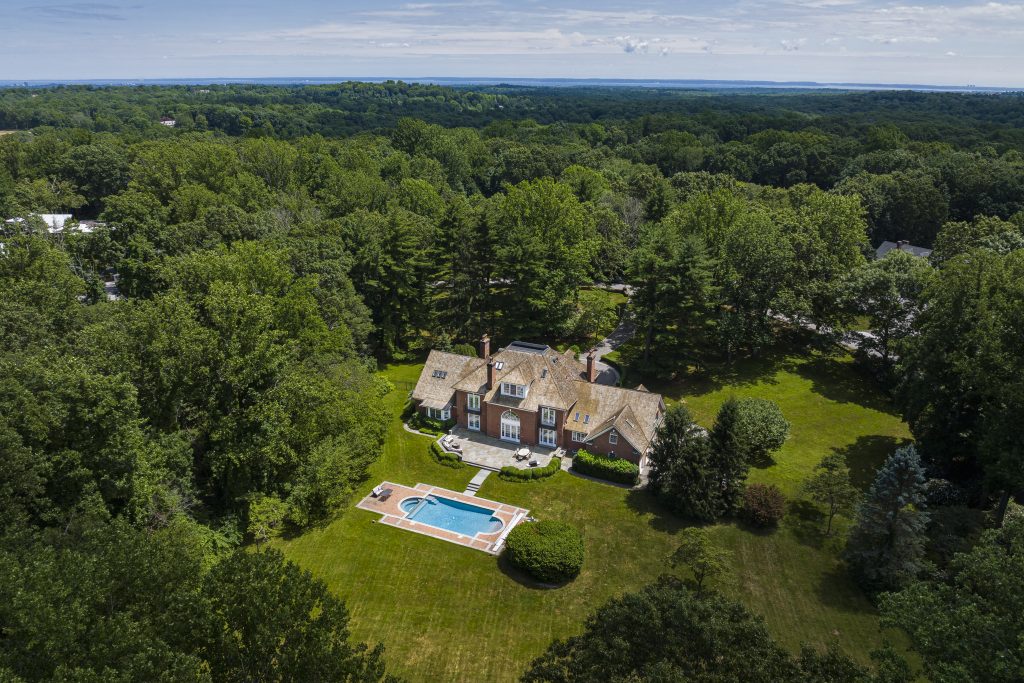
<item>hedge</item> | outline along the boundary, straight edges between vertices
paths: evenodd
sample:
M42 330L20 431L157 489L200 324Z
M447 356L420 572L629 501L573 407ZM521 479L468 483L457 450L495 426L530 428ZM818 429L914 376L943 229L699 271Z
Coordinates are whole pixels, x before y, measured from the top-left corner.
M510 481L529 481L549 477L561 469L561 458L553 455L548 465L541 467L533 467L522 469L510 466L502 467L498 475L503 479Z
M579 531L566 523L558 521L544 521L533 523L522 523L513 528L506 540L506 555L512 564L530 574L538 580L549 583L559 583L576 577L580 572L584 559L584 546L583 539Z
M416 410L407 421L408 426L425 434L440 436L447 434L448 430L455 424L455 420L451 419L444 422L426 416Z
M432 441L429 447L429 450L434 459L440 464L452 468L460 468L464 466L460 455L443 450L439 445L437 441Z
M637 483L639 476L639 466L627 460L589 453L588 451L581 449L576 454L573 459L572 469L580 473L618 483L633 485Z

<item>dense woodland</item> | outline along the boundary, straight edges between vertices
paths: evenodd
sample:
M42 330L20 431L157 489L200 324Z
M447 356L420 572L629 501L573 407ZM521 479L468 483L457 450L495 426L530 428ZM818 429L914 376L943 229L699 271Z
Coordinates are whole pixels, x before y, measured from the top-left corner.
M25 221L3 224L0 271L0 676L13 680L381 680L381 652L349 643L344 605L274 551L235 550L273 529L309 527L335 515L380 452L386 421L378 363L471 342L480 335L584 345L614 313L589 284L629 282L639 335L630 367L657 378L748 356L816 330L812 345L826 350L859 320L875 332L860 347L859 361L893 396L914 432L918 448L885 466L903 485L891 498L992 511L992 527L1001 527L1012 496L1024 489L1024 352L1024 99L1018 95L891 93L734 93L609 89L446 88L395 83L302 87L248 86L12 89L1 92L0 214ZM911 549L889 576L861 576L870 591L907 589L938 606L972 567L963 554L936 568ZM996 572L1021 561L1020 533L1005 529L949 550L976 553ZM924 654L929 674L1013 681L1020 668L980 674L986 660L946 662L948 648ZM95 230L51 233L35 213L63 213L103 222ZM887 593L894 621L913 634L925 619L902 593ZM884 239L935 248L929 261L898 252L876 262L873 249ZM680 442L679 451L711 458L713 444ZM887 561L849 549L849 569ZM260 626L271 604L294 606L268 627ZM909 538L927 519L910 516L898 531ZM102 284L116 276L120 297L109 301ZM1021 634L1019 618L998 626ZM798 663L778 662L793 677ZM894 530L879 543L900 543Z

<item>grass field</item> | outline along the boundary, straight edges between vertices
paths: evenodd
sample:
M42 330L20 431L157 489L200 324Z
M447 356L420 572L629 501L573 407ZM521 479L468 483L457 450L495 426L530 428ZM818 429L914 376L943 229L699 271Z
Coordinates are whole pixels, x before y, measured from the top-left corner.
M587 561L575 582L557 589L539 589L489 555L375 523L376 515L351 508L328 526L279 543L286 555L324 580L349 604L354 638L386 644L388 667L411 681L512 681L555 638L575 634L591 611L613 595L638 588L668 569L665 561L684 522L667 513L646 494L584 480L563 472L549 479L526 483L507 483L491 475L478 495L528 508L538 517L563 519L578 526L586 536ZM650 388L664 391L668 400L685 400L700 423L710 424L720 403L729 396L765 396L778 401L792 425L792 434L773 466L753 471L751 481L775 482L792 495L820 457L834 448L848 452L861 485L891 448L908 436L906 428L868 384L862 383L846 361L815 357L800 359L782 357L741 364L727 379L687 381ZM883 639L870 604L837 568L835 543L822 541L814 514L792 514L776 533L757 534L732 524L713 527L714 537L735 555L734 570L719 586L765 618L775 637L793 649L802 641L822 643L834 637L861 662ZM382 456L359 495L384 478L409 485L421 482L462 490L476 470L444 468L427 455L428 439L403 431L398 415L421 366L400 364L385 371L397 388L387 397L394 414Z

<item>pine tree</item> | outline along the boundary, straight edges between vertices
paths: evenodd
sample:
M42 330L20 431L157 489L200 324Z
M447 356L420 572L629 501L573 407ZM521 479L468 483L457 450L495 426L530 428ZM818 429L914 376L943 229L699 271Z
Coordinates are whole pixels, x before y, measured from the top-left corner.
M857 523L850 535L844 557L852 573L866 587L873 590L891 590L903 587L917 576L925 566L924 545L928 514L923 511L925 474L915 447L911 445L897 450L882 466L858 512Z
M735 510L739 503L748 469L745 461L732 449L720 450L702 429L695 424L684 406L675 406L667 412L650 457L653 467L650 480L652 489L677 511L691 518L704 521L713 521Z

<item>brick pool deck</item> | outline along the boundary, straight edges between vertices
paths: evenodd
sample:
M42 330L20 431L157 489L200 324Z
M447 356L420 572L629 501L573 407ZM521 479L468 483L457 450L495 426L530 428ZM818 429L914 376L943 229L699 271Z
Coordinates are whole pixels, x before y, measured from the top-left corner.
M509 531L529 514L529 510L421 483L411 487L385 481L380 486L394 490L388 500L384 501L368 495L356 504L357 508L381 514L381 523L493 554L498 554ZM411 520L405 518L405 513L400 509L401 502L410 497L420 497L433 494L491 510L493 515L502 521L503 525L499 531L487 534L479 533L472 537Z

